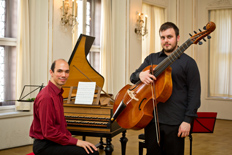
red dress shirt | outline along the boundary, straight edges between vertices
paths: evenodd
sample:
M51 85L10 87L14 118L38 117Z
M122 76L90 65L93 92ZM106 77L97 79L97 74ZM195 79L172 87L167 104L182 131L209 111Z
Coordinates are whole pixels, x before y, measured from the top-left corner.
M30 130L30 137L42 140L42 139L46 139L62 145L76 145L77 141L77 139L71 136L71 133L66 129L67 125L64 115L63 106L63 96L62 98L63 89L61 89L61 90L50 81L49 81L48 85L43 89L40 92L37 96L34 102L34 108L33 106L34 114L33 113L34 118Z

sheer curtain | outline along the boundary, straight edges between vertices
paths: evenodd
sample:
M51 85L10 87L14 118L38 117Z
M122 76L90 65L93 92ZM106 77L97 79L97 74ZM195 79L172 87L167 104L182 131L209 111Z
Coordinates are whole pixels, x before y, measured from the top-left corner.
M112 26L111 22L112 20L111 13L112 15L111 8L111 0L102 0L101 16L101 34L100 38L101 42L100 44L101 48L101 73L105 79L104 86L104 90L107 92L112 93L113 91L113 74L112 69L113 71L112 61L113 63L112 56L113 58L112 47Z
M148 31L148 35L143 38L142 45L142 61L143 61L145 57L151 53L157 52L161 50L161 47L159 35L159 30L160 26L164 23L165 16L164 11L164 9L143 3L142 6L142 12L148 16L147 25Z
M232 96L232 43L231 45L232 39L232 9L229 9L225 10L214 10L210 11L210 20L214 22L215 22L217 28L216 28L215 32L212 33L212 39L210 40L209 65L209 94L210 96L221 97L231 98Z
M17 55L17 61L16 88L17 92L16 96L17 100L20 96L22 89L25 84L30 84L30 52L29 23L29 1L27 0L20 0L19 2L19 6L18 10L19 10L18 16L19 14L18 21L18 32ZM16 110L30 110L30 104L26 103L16 102Z

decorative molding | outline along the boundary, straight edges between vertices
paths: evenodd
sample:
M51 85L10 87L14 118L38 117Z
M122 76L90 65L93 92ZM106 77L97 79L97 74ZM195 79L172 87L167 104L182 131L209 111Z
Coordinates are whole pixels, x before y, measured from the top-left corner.
M50 67L53 61L53 41L54 43L53 36L54 20L54 9L55 5L54 0L49 0L48 3L48 33L47 46L48 44L47 49L47 73L49 73ZM47 80L48 82L50 78L50 74L47 74Z
M232 1L230 0L212 0L209 4L208 2L208 6L210 6L213 7L211 6L216 7L227 6L232 5Z
M168 5L168 0L144 0L141 2L146 3L151 5L155 5L155 6L164 8L168 7L167 3Z
M125 42L125 67L126 65L125 70L125 81L126 83L130 83L130 58L129 60L130 56L130 6L132 2L131 1L133 0L127 0L126 3L126 19L125 17L126 23L126 28L125 39L126 37Z

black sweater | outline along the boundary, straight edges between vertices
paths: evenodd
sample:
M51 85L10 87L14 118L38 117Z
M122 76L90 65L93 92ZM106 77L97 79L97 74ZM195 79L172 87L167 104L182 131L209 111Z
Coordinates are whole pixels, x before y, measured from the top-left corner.
M179 58L170 65L172 69L172 78L173 88L171 97L164 103L158 103L158 112L159 122L164 124L171 125L180 125L183 121L191 123L194 117L197 117L197 110L200 106L200 95L201 91L199 70L196 63L194 59L183 53ZM133 84L140 80L139 78L139 74L143 69L149 65L153 64L157 65L168 56L162 51L157 53L153 53L146 57L144 61L138 69L131 75L130 79Z

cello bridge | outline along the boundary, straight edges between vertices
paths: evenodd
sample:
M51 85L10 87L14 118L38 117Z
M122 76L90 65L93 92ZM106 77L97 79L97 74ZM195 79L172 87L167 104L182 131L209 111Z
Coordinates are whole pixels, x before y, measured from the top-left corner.
M131 99L133 99L137 101L139 101L139 99L135 97L134 92L134 91L127 90L127 92Z

